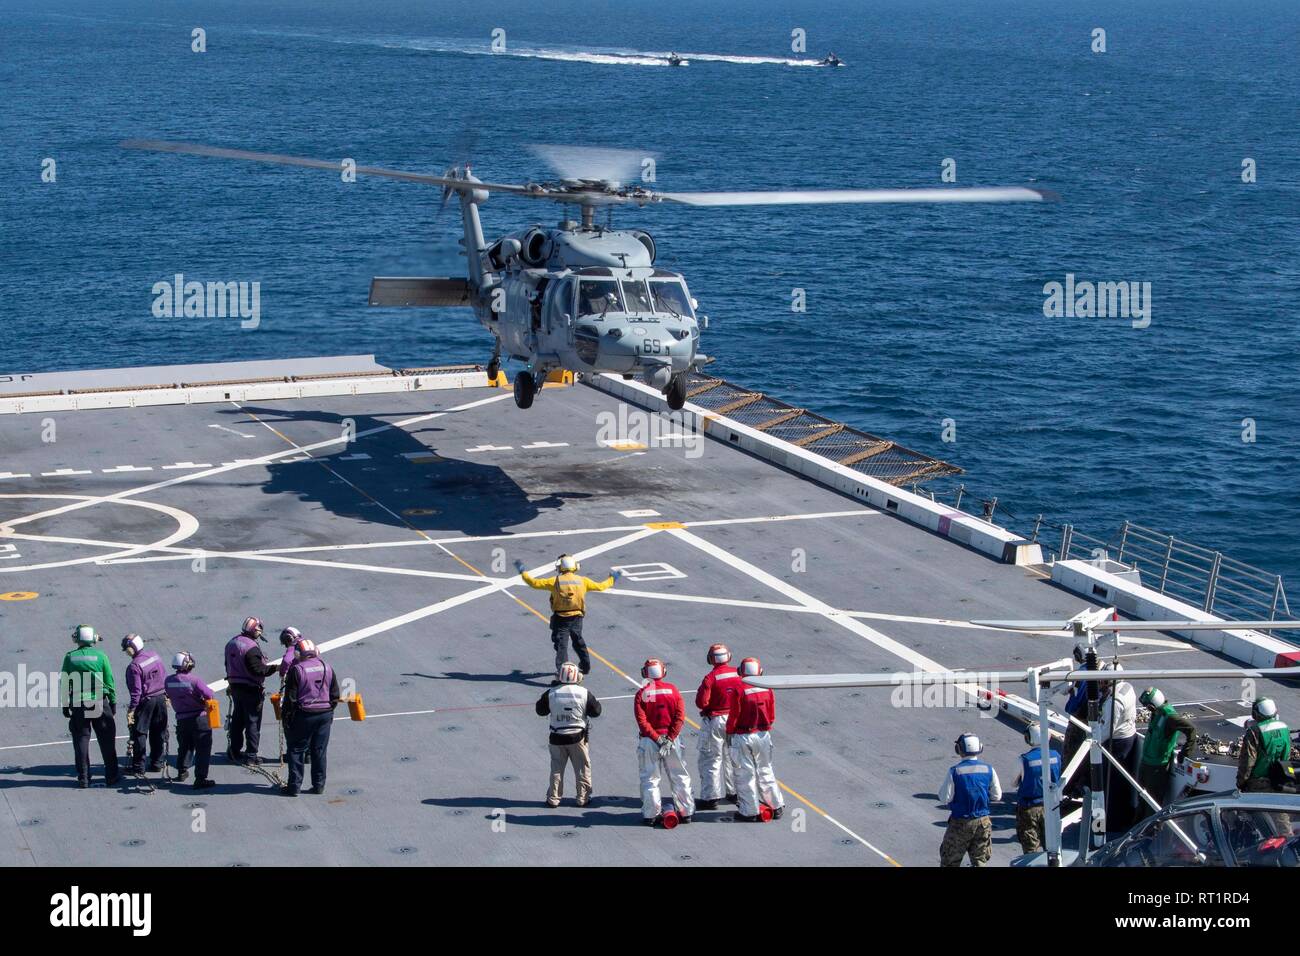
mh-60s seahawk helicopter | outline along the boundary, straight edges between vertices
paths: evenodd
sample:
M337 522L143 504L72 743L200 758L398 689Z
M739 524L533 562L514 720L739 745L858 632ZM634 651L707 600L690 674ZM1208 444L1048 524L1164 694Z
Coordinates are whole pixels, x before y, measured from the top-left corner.
M710 360L699 350L700 326L708 326L680 273L655 268L656 244L649 232L619 229L596 222L597 207L670 203L702 207L850 203L1042 202L1056 197L1048 191L1023 187L940 188L737 192L657 192L638 182L646 156L635 151L536 146L535 151L563 177L552 182L505 184L482 182L465 163L437 175L179 142L127 140L125 147L343 171L442 186L444 203L455 194L461 207L468 277L375 277L371 283L370 306L470 307L496 340L487 376L495 381L503 354L526 365L514 380L514 399L520 408L529 408L549 373L562 370L588 374L607 372L640 377L665 395L669 408L680 409L685 402L687 373ZM580 210L579 220L566 218L549 228L538 225L486 242L477 209L493 192L553 202Z

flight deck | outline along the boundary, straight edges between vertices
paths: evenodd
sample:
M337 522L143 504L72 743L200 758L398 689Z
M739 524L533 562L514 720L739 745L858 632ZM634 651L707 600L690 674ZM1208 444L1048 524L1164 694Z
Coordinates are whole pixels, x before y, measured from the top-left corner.
M1009 792L1025 745L1017 722L973 706L902 706L891 689L778 691L773 758L788 810L780 822L737 825L728 805L669 832L641 827L632 699L643 659L661 657L696 721L693 699L711 642L762 660L769 674L907 671L930 667L1004 672L1069 657L1074 638L978 628L969 619L1066 619L1089 603L1054 583L1043 565L1007 563L710 436L609 437L621 402L607 391L580 383L544 388L529 411L515 409L509 389L484 385L417 391L0 415L0 672L30 675L56 673L75 624L95 626L123 687L122 635L134 631L166 656L188 649L207 684L223 679L222 648L248 614L263 618L274 657L278 630L293 624L321 647L341 678L365 698L365 722L336 711L326 794L285 799L263 777L224 759L225 731L214 731L211 791L185 785L76 789L66 723L55 706L10 706L0 727L0 865L331 865L936 865L946 814L935 798L960 732L977 732ZM622 568L617 588L590 596L585 632L594 663L586 684L605 704L590 733L595 797L587 809L573 805L570 778L561 807L546 807L547 725L533 710L553 675L545 593L524 587L511 563L544 572L562 551L576 555L591 578ZM1160 667L1231 666L1235 663L1163 632L1124 640L1136 663ZM1242 696L1239 681L1168 683L1169 700L1210 710ZM1019 856L1012 804L995 807L993 865ZM1263 681L1285 717L1300 713L1300 690ZM266 706L262 755L275 755L277 726ZM683 733L694 778L694 723Z

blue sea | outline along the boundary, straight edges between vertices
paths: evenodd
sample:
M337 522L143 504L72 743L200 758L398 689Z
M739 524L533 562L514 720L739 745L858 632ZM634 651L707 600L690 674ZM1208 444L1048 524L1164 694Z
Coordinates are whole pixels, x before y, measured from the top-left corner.
M659 189L696 190L938 185L945 158L955 160L957 185L1035 184L1063 196L1052 206L656 208L616 216L657 236L661 263L683 272L712 323L703 342L722 375L961 465L969 496L999 499L999 516L1023 530L1038 513L1106 539L1126 519L1184 537L1300 582L1296 537L1300 464L1300 9L1293 0L1103 0L836 0L817 4L766 0L442 3L432 0L165 2L161 0L0 1L0 372L370 352L389 365L486 361L491 343L467 311L368 310L367 283L372 274L461 274L454 210L438 218L437 190L388 180L342 184L338 175L120 150L123 137L179 139L437 172L468 158L481 178L516 182L548 176L527 144L566 143L655 151ZM261 326L245 331L235 319L154 319L152 285L178 273L201 280L261 282ZM1151 283L1150 326L1119 318L1044 317L1045 284L1075 280ZM495 196L483 209L489 234L556 217L558 209ZM835 70L787 65L793 29L806 31L808 58L834 49L849 65ZM686 70L661 65L669 49L693 60ZM807 312L791 312L794 288L806 289ZM206 53L191 52L192 29L206 31ZM505 30L506 52L489 52L493 30ZM44 159L56 160L57 182L41 182ZM1243 161L1254 160L1256 182L1243 182ZM1105 30L1105 53L1094 52L1094 30Z

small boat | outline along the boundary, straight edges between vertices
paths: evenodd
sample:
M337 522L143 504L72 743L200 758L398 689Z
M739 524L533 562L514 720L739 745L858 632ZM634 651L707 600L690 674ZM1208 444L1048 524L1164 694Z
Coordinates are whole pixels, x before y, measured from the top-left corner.
M826 66L840 67L845 65L843 61L833 52L829 52L828 55L819 61L819 65Z
M690 65L688 61L674 52L671 52L667 59L668 65L675 67L686 66Z

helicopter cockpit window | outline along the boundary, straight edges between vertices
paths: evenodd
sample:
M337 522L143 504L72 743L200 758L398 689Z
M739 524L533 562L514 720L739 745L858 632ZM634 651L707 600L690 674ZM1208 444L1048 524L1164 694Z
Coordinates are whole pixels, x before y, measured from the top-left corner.
M618 293L618 283L612 279L582 279L579 284L579 316L593 315L600 316L608 312L624 312Z
M639 280L623 280L621 284L628 312L651 313L655 311L652 307L650 297L646 289L645 283Z
M654 311L659 313L687 317L693 317L693 312L690 305L689 297L683 284L677 280L651 280L649 284L654 304Z
M1181 866L1222 865L1209 814L1204 811L1196 811L1178 815L1158 822L1152 829L1150 841L1146 848L1154 866ZM1198 857L1198 853L1205 856L1204 862Z

